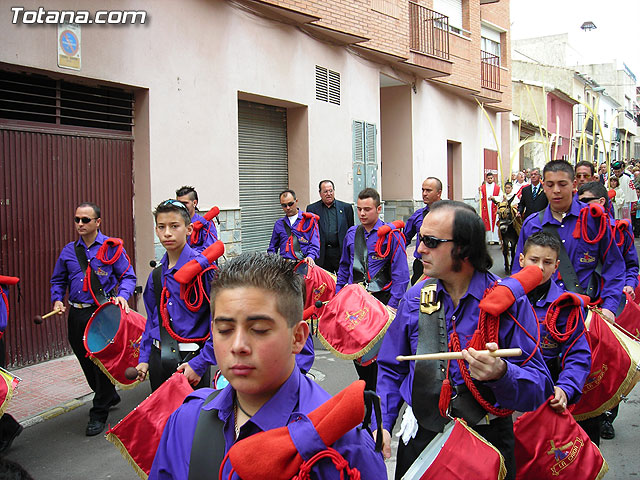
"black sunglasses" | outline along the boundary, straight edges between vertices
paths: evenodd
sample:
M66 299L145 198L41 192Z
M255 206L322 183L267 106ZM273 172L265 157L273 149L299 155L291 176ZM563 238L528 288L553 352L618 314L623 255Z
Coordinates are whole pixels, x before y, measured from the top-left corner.
M596 200L599 200L600 197L583 197L579 199L581 202L589 204L587 203L589 203Z
M295 201L292 201L288 203L282 203L279 205L283 208L290 207L294 205L295 203Z
M428 235L425 236L419 235L419 241L422 242L424 246L428 248L433 249L437 248L440 244L454 241L451 239L443 239Z
M164 201L160 204L163 206L168 206L170 205L179 207L184 209L187 210L187 207L181 202L177 200L171 199L169 199Z
M74 219L75 223L78 224L81 222L84 224L88 224L89 223L93 220L95 220L98 218L82 217L77 217L77 215Z

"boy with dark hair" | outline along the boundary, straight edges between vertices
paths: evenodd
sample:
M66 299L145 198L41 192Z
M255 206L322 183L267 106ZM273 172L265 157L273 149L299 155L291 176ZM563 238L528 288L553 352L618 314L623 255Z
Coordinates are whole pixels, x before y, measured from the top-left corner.
M285 426L314 410L331 397L325 391L295 368L295 356L302 348L309 333L309 327L302 319L304 296L304 282L294 269L295 265L276 255L249 253L232 259L221 267L212 288L211 299L213 343L218 364L229 385L218 392L208 389L198 391L188 396L183 405L172 415L167 423L149 475L150 479L186 479L198 472L212 472L216 476L225 455L235 443L255 434ZM386 470L380 454L375 452L372 437L364 430L352 429L331 445L347 460L351 467L359 470L362 478L385 478ZM332 479L341 475L331 461L324 459L312 468L313 478ZM316 438L297 438L295 445L298 449L317 448ZM228 478L232 467L225 461L220 478ZM264 449L276 448L265 443Z
M149 276L143 296L148 317L141 341L139 363L136 368L138 372L138 380L143 381L149 371L152 391L156 389L175 372L179 365L191 383L200 387L209 385L209 375L205 375L208 366L216 360L200 354L210 333L209 327L210 313L208 298L209 287L214 273L208 258L192 249L186 242L192 230L191 218L187 209L179 200L166 200L158 205L154 213L156 225L156 233L166 251L159 264ZM190 277L188 285L194 288L187 289L186 284L178 281L176 275L193 259L200 265L199 282Z
M559 266L560 240L551 234L541 231L530 236L525 243L518 262L522 268L528 265L536 265L544 272L540 285L528 293L528 297L535 311L540 329L540 348L554 383L554 397L550 403L551 407L559 413L563 412L569 404L575 404L580 398L583 386L591 369L591 352L584 330L584 307L570 304L570 308L550 308L559 297L565 293L551 278Z
M190 217L190 222L197 231L189 235L188 243L191 248L199 252L203 251L218 240L217 230L215 224L214 219L208 220L197 212L198 199L198 195L193 186L183 186L176 190L176 199L185 205Z

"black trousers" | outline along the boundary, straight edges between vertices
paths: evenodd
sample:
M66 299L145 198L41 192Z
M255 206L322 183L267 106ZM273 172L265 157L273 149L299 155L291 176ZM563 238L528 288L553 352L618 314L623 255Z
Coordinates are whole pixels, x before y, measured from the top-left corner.
M0 443L8 439L16 433L20 426L19 422L16 421L13 416L5 412L0 419ZM5 345L4 338L0 338L0 366L4 368L5 366Z
M514 480L516 475L515 452L513 426L513 422L511 416L494 419L487 425L480 425L472 428L497 449L504 457L507 474L504 480ZM438 432L433 432L419 427L415 438L411 439L406 446L402 440L399 441L395 474L395 480L400 480L413 463L431 441L436 436ZM461 455L469 454L473 454L473 452L461 452Z
M149 361L149 379L152 391L154 391L158 388L169 378L175 373L176 369L165 369L162 364L161 355L161 351L156 346L152 346ZM211 383L210 368L208 368L198 384L193 388L196 389L210 387ZM188 355L192 352L180 352L181 362L187 361L195 355L192 356ZM193 352L197 354L199 352Z
M71 306L69 311L68 322L68 339L73 351L77 358L80 364L88 384L94 392L93 406L90 410L90 420L96 421L106 422L110 405L119 396L116 392L115 387L104 373L86 355L87 353L83 341L84 332L87 324L91 316L98 309L95 306L90 308L78 309Z
M577 422L583 429L588 435L591 440L596 446L600 446L600 439L601 423L605 418L606 414L602 414L598 416Z
M324 261L322 265L318 265L324 269L332 273L336 273L338 271L341 254L340 248L337 246L333 247L325 246L325 252Z
M423 276L424 272L424 267L421 260L419 259L414 259L413 266L413 273L411 279L411 285L415 285L419 279Z

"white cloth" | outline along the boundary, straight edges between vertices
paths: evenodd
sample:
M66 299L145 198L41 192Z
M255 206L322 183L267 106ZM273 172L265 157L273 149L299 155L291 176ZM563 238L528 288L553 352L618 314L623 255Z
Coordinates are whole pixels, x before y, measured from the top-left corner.
M413 413L411 406L407 406L405 410L402 418L400 430L396 433L396 437L401 437L405 446L412 439L416 436L418 429L418 422L416 418Z
M638 198L637 193L633 184L633 180L631 176L625 173L624 173L619 177L620 189L622 190L624 198L625 206L629 207L628 210L630 213L631 204L637 202ZM628 216L624 218L631 218Z
M494 187L495 183L490 184L486 183L486 190L487 193L486 198L482 198L482 194L478 192L476 199L479 203L480 211L481 216L482 202L485 202L489 218L491 218L493 200L499 203L502 199L502 190L498 187L496 195L492 195L494 191ZM492 242L499 243L500 239L498 233L499 229L497 219L493 224L490 220L490 224L494 229L486 231L486 242Z

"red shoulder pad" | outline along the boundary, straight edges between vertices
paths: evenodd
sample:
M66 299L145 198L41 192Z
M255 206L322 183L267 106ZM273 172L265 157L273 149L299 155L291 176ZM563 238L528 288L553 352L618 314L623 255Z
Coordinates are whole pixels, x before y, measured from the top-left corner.
M536 265L530 265L510 277L505 278L501 284L498 284L484 296L479 305L481 309L494 316L498 316L507 310L514 303L516 298L508 284L514 282L510 279L516 280L522 287L526 295L542 281L542 271Z
M224 254L224 243L219 240L214 243L205 249L202 253L209 261L211 264Z
M592 217L597 218L601 217L601 216L605 215L605 211L603 206L598 203L595 203L595 202L588 205L589 211Z
M402 229L405 227L405 223L401 220L394 220L392 223L396 229Z
M210 221L214 218L218 216L220 212L220 210L218 206L214 206L204 215L202 216L208 221Z
M0 284L5 285L14 285L18 283L19 282L19 278L18 277L6 276L0 275Z
M317 221L319 221L319 216L316 214L309 212L301 212L303 218L314 219Z
M184 265L174 274L174 278L180 283L184 285L188 284L189 282L203 270L201 266L196 259L192 259Z

